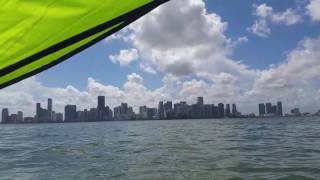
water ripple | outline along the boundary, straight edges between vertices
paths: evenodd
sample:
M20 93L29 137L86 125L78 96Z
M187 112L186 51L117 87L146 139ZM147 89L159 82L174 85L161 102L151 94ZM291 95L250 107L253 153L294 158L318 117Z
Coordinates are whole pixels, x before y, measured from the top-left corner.
M198 120L123 122L56 124L35 124L23 126L5 125L0 125L0 180L15 179L29 180L38 179L80 179L111 179L120 180L125 179L142 180L157 179L161 180L206 179L272 179L276 180L313 179L320 179L320 119L292 119L258 120L254 119L236 120L229 119L227 120Z

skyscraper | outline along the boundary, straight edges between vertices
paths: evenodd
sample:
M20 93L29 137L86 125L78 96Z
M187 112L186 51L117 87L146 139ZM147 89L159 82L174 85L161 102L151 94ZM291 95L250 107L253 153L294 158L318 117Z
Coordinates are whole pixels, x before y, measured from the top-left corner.
M45 120L45 110L41 108L41 104L40 103L36 103L36 121L39 122L44 122Z
M98 110L102 110L105 106L105 96L98 96L98 104L97 108Z
M148 119L148 108L145 106L140 106L139 109L139 118L144 119Z
M157 113L157 108L149 108L147 109L148 119L154 119L156 117Z
M225 116L224 104L223 103L219 103L218 106L218 110L219 118L224 118Z
M23 121L23 112L22 111L18 111L17 114L17 123L22 123Z
M215 118L219 118L219 107L214 105L215 104L212 105L213 111L213 117Z
M40 103L36 103L36 114L37 120L39 120L41 115L41 104Z
M213 111L212 104L205 104L204 107L204 111L202 119L203 118L213 118Z
M77 121L77 110L76 105L66 105L65 108L65 122L73 122Z
M166 114L164 114L166 119L170 119L173 118L173 105L172 101L169 101L165 103L164 106L164 113Z
M120 111L121 115L127 115L128 113L128 104L126 103L121 103L121 106Z
M272 103L266 103L266 113L268 114L272 114Z
M226 104L226 106L225 113L226 117L230 117L231 109L230 108L230 104Z
M63 122L63 114L61 113L57 113L56 116L56 122L60 123Z
M2 109L2 121L0 122L4 123L7 123L9 119L9 110L7 108L3 108L5 109Z
M46 114L47 118L46 120L50 122L52 122L53 117L51 116L53 116L52 105L52 100L50 97L48 100L47 109L47 113L46 111L47 115Z
M49 112L52 112L52 99L50 98L49 97L48 102L47 108Z
M279 116L283 116L283 112L282 103L280 100L278 103L277 101L277 115Z
M266 113L266 108L264 103L260 103L262 104L259 104L259 114L260 116L264 116Z
M121 120L121 106L117 106L119 107L115 107L113 112L114 114L114 119L117 120Z
M174 108L173 107L172 101L169 101L164 104L164 108L166 111L170 111Z
M163 101L160 101L158 105L158 118L160 119L164 119L164 106Z
M203 105L204 103L204 98L202 97L198 97L197 100L197 104L199 105Z
M271 108L271 115L276 116L277 114L277 105L273 105Z
M293 116L301 116L301 113L299 108L295 108L290 111Z
M236 104L232 104L232 114L234 117L238 115Z

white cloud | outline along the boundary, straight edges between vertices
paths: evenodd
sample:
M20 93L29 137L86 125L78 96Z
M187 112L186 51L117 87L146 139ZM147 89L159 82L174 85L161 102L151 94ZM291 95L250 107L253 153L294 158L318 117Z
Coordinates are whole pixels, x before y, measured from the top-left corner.
M320 103L315 99L319 99L319 95L317 92L320 86L320 80L319 76L320 68L320 38L313 39L307 38L301 42L297 48L288 54L287 60L282 64L270 68L261 72L259 76L257 77L252 90L247 92L248 94L265 99L271 96L276 99L281 99L288 103L288 107L298 106L303 107L306 109L315 110L320 107Z
M64 88L56 88L48 87L39 82L35 77L30 78L0 91L0 108L10 108L10 113L14 113L20 110L24 111L26 116L33 116L35 112L35 104L38 102L42 103L42 107L46 108L47 102L47 98L52 98L54 103L54 110L60 112L64 112L64 106L68 104L76 104L80 110L97 106L97 96L102 95L106 96L107 105L114 107L118 105L122 102L127 102L137 110L140 105L147 105L151 107L156 107L159 100L174 100L175 102L185 100L191 103L195 101L195 96L204 95L207 97L217 97L219 101L224 97L228 96L232 87L230 84L232 84L234 79L231 75L223 74L218 76L215 83L223 85L219 88L211 83L208 83L202 80L190 80L180 81L179 78L170 75L163 77L163 85L159 88L154 90L150 90L144 85L144 81L142 77L135 73L133 73L127 76L127 80L121 88L106 84L101 83L92 78L88 78L87 88L83 91L80 90L70 85ZM214 94L210 94L211 90L213 90ZM211 98L206 100L213 100Z
M308 13L311 17L313 21L320 21L320 0L310 0L310 2L307 7Z
M47 104L46 101L47 98L52 97L55 101L55 107L62 111L64 105L73 102L77 102L82 108L84 104L92 104L90 95L86 92L82 92L78 90L72 86L68 86L64 88L53 88L45 86L34 77L33 77L11 86L0 91L0 100L1 98L0 108L8 107L12 112L16 112L18 110L23 110L27 115L31 115L34 111L36 102L41 102L43 107L46 107Z
M148 73L151 74L156 74L157 72L154 68L149 65L142 63L141 62L140 67L143 71Z
M112 62L116 64L117 63L118 63L122 66L126 66L137 60L138 60L139 56L139 54L137 50L135 49L128 49L124 50L121 50L119 54L117 55L110 55L109 57Z
M276 13L271 16L271 21L275 23L287 25L288 26L296 24L302 21L302 18L298 13L291 9L287 9L286 11L280 13Z
M289 54L286 62L282 64L267 71L263 71L263 72L259 80L260 84L264 85L264 89L267 86L282 87L286 87L294 85L307 85L313 81L317 81L320 80L319 74L320 70L320 38L314 39L308 38L300 42L299 47L290 53Z
M262 4L258 6L257 5L253 5L254 9L255 7L255 12L256 16L263 18L269 18L267 17L272 16L273 12L273 8L269 6L266 4Z
M173 75L179 77L191 77L205 78L210 81L218 74L225 72L238 77L240 81L249 81L254 76L256 72L251 70L241 63L230 58L234 48L240 44L248 41L247 37L240 37L235 40L228 39L224 34L228 24L222 20L220 16L214 13L208 13L206 9L205 4L202 0L173 0L142 18L132 25L126 30L120 33L124 41L129 43L141 53L142 60L139 66L145 71L154 74L159 72Z
M254 24L253 23L252 27L246 29L250 32L260 37L266 38L267 37L271 34L271 30L268 25L266 20L264 19L259 19L261 20L256 20Z
M275 23L277 24L290 26L298 23L302 21L302 16L295 10L293 10L289 8L287 9L283 12L274 12L274 9L266 4L262 4L258 6L253 4L254 10L255 8L254 15L258 18L251 27L247 28L248 31L259 36L264 38L268 37L271 33L271 29L269 27L269 22Z

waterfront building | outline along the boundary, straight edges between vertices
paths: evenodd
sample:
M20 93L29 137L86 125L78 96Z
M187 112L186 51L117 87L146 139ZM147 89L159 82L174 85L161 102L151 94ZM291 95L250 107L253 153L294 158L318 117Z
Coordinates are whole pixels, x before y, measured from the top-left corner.
M131 120L135 119L135 114L132 107L129 107L127 103L121 103L121 105L119 106L114 108L114 113L113 111L114 116L114 120Z
M230 104L226 104L225 115L227 117L231 117L231 113Z
M26 123L36 123L35 118L33 117L24 117L24 118L23 122Z
M2 121L0 122L4 123L8 123L9 119L9 109L8 108L4 108L3 110L2 108Z
M276 116L277 116L277 105L272 105L271 110L271 114L269 115Z
M204 98L202 97L198 97L197 100L197 104L200 105L204 105Z
M98 96L98 104L97 108L98 110L102 110L105 106L105 96Z
M176 119L179 119L190 118L190 108L191 110L190 106L188 106L186 102L182 102L174 104L174 114L176 115L174 115Z
M266 103L266 114L270 115L271 113L272 115L272 103L268 102L270 103Z
M61 123L63 122L63 113L57 113L56 116L56 122Z
M148 119L148 110L147 106L140 106L139 109L139 113L138 118L141 119L145 120Z
M88 113L88 121L92 122L97 121L99 115L98 112L97 108L90 108L89 112Z
M223 103L219 103L218 106L218 117L220 118L224 118L225 117L225 113L224 104Z
M277 115L281 117L283 116L283 112L282 103L280 100L278 103L277 101Z
M23 121L23 112L22 111L18 111L17 114L16 124L17 123L22 123Z
M40 103L36 103L36 119L35 117L36 121L40 122L41 112L41 104Z
M77 109L76 105L66 105L65 108L65 122L74 122L78 121L77 118Z
M42 108L40 103L36 103L36 113L35 117L36 121L40 123L45 122L52 122L52 99L49 98L47 104L47 108L49 109Z
M196 104L190 105L192 106L188 109L192 109L189 111L191 111L190 113L190 117L187 118L199 119L203 118L203 105L202 105L199 103L198 103Z
M213 118L213 109L214 107L213 106L215 105L211 104L205 104L204 107L204 116L201 118Z
M293 116L301 116L301 113L299 108L295 108L290 111Z
M238 113L236 104L232 104L232 115L233 117L237 117L239 113Z
M52 105L53 103L51 98L49 98L47 104L48 102L47 107L47 114L48 120L46 120L50 122L54 121L53 116L52 112L53 113Z
M119 106L117 107L115 107L114 110L114 119L117 120L121 120L121 107Z
M148 115L148 119L152 120L150 119L156 119L157 113L157 108L148 108L147 111Z
M219 107L215 105L213 105L213 118L219 118Z
M105 96L98 96L98 100L97 111L98 115L97 119L93 120L96 121L105 121L112 120L113 116L112 110L108 107L110 106L106 106L105 101ZM87 117L84 117L84 121L86 118Z
M266 107L264 103L260 103L262 104L259 104L259 114L260 116L264 116L266 113Z
M9 116L9 120L8 123L18 123L18 115L16 114L12 114Z
M49 112L52 112L52 99L50 97L48 100L47 108Z
M169 101L165 103L164 106L164 113L165 119L170 119L174 118L173 105L172 101Z
M158 119L164 119L165 116L164 107L163 101L160 101L158 104Z

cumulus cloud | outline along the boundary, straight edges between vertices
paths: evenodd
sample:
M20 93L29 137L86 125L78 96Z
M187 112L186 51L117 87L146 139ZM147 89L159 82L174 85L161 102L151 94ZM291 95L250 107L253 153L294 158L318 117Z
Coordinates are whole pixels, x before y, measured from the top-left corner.
M139 54L137 50L135 49L126 49L124 50L120 50L120 53L116 55L110 55L109 58L114 64L118 63L122 66L126 66L139 59Z
M250 32L264 38L268 37L271 33L271 29L269 27L268 23L270 22L282 25L285 25L290 26L298 23L302 21L302 16L295 10L291 9L287 9L283 12L275 12L274 9L266 4L257 5L253 4L254 11L254 15L259 19L255 20L255 21L253 25L247 29Z
M234 49L240 44L248 41L247 37L240 37L234 40L227 38L224 33L228 27L228 23L223 21L219 15L207 12L204 1L200 0L173 0L142 18L132 25L126 30L120 33L124 41L129 43L141 53L142 60L140 64L141 69L152 74L159 73L164 73L179 77L190 77L204 78L210 82L218 74L225 72L237 76L240 81L252 81L256 72L239 62L230 58Z
M298 13L291 9L287 9L286 11L279 13L274 13L271 17L271 21L275 23L287 25L288 26L296 24L302 21L302 18Z
M54 88L45 86L39 81L34 77L33 77L11 86L0 91L0 108L10 108L11 112L15 112L18 110L22 110L27 113L25 114L30 116L35 109L35 103L40 101L43 105L43 107L46 107L46 99L50 97L55 100L55 107L61 111L65 104L72 102L77 102L81 106L87 104L92 104L91 98L87 92L82 92L72 86L68 86L64 88Z
M191 103L194 102L196 97L200 95L208 97L208 103L214 97L220 100L224 97L227 97L231 90L233 90L231 85L235 79L230 75L222 74L217 77L217 83L222 85L218 91L218 87L203 80L194 80L196 79L182 81L175 77L170 75L163 77L163 85L159 88L152 90L148 89L144 84L143 78L139 75L135 73L127 75L127 80L122 87L118 87L102 83L92 78L88 78L87 87L86 89L82 91L70 85L64 88L54 88L45 86L34 77L27 79L22 82L0 91L0 108L9 108L11 113L14 113L20 110L24 111L26 116L33 116L35 112L35 104L38 102L42 103L42 107L46 108L47 102L47 98L52 98L54 103L54 110L62 113L66 104L76 104L80 110L97 106L97 96L102 95L106 96L107 105L113 107L117 106L122 102L126 102L137 110L140 105L147 105L150 107L156 107L159 100L187 101ZM210 94L211 90L213 90L214 94Z
M299 43L298 48L289 53L288 57L285 63L282 64L267 71L263 71L260 77L257 81L260 87L261 85L263 88L274 87L284 88L289 87L296 85L303 85L303 86L307 85L313 81L315 82L320 80L319 74L320 70L320 38L314 39L308 38Z
M252 33L260 37L266 38L267 37L271 34L271 30L268 25L266 20L264 19L259 19L261 20L256 20L253 25L249 28L247 30Z
M308 13L311 17L313 21L320 21L320 0L310 0L310 2L307 6Z
M256 79L252 90L247 92L248 94L265 99L272 94L272 97L279 100L281 99L288 103L290 102L290 106L302 106L308 109L316 110L320 105L319 101L315 100L319 98L318 90L320 86L320 80L319 76L320 68L320 38L313 39L307 38L300 42L297 48L289 53L286 61L278 66L274 66L266 70L262 71Z

